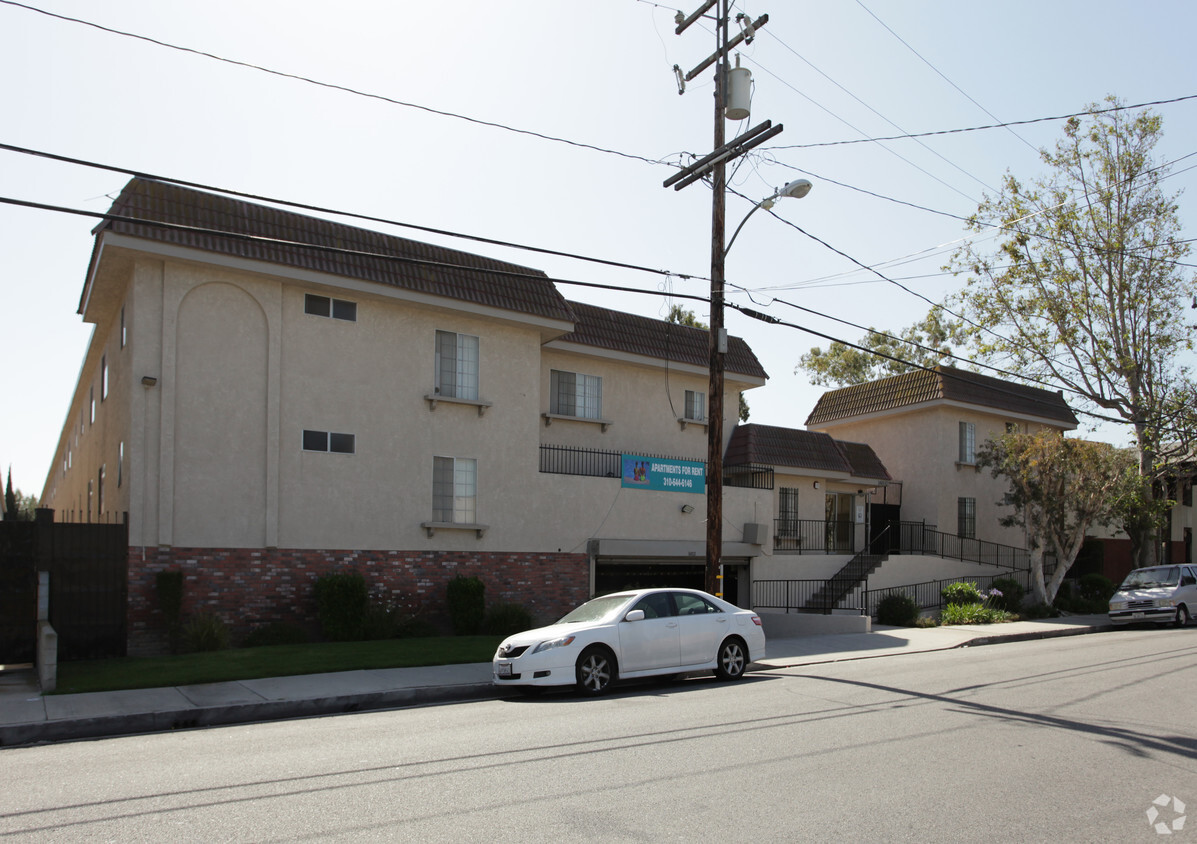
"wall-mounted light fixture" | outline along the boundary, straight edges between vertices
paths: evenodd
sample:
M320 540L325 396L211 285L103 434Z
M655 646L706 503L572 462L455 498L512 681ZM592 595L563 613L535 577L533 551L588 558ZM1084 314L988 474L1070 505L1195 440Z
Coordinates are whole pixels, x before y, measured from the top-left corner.
M815 489L819 489L820 485L819 481L814 481L813 485Z
M143 376L141 380L142 385L147 388L155 386L157 382L157 378L153 376Z
M690 504L683 504L680 509L683 514L689 514L693 512L694 506Z

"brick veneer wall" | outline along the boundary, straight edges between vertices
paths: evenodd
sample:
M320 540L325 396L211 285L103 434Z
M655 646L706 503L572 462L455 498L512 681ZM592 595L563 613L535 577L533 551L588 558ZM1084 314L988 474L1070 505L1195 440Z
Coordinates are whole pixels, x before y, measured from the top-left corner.
M237 642L255 627L273 622L295 622L316 628L315 579L330 572L358 571L366 578L372 600L388 603L442 626L447 617L446 586L454 576L477 576L485 583L487 605L509 602L524 605L538 624L552 621L589 597L589 559L586 554L482 553L397 551L349 551L270 549L129 548L128 601L128 651L130 655L161 654L167 650L166 625L156 595L156 574L166 569L184 572L183 617L199 612L214 613L227 622Z

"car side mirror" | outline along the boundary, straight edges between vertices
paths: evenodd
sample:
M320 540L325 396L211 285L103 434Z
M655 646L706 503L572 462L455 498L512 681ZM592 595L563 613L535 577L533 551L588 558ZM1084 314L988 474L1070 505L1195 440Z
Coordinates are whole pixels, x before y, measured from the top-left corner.
M642 621L645 617L645 611L638 609L629 612L625 617L625 621L629 622Z

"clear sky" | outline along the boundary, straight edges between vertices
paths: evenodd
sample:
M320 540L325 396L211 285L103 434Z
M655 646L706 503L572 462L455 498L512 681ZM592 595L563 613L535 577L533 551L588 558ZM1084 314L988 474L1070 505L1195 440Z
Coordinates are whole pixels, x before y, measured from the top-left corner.
M384 218L671 271L672 275L635 272L371 224L375 228L538 267L556 278L638 288L650 295L605 292L562 284L565 297L663 318L675 301L707 318L705 303L669 298L678 293L704 295L710 263L711 196L701 183L677 192L660 186L685 155L709 152L713 139L712 72L704 73L679 97L672 67L689 70L713 51L710 24L673 35L675 8L636 0L419 3L357 0L208 0L204 2L27 0L35 8L182 47L412 104L407 106L281 77L42 14L4 0L0 14L0 142L149 173ZM764 213L754 214L727 259L733 301L853 342L863 333L826 317L897 331L960 283L940 271L984 191L995 191L1007 169L1027 180L1043 172L1036 148L1055 145L1063 121L871 143L832 143L1072 114L1112 93L1130 104L1197 95L1191 40L1197 28L1197 3L1153 0L1017 0L983 4L944 0L844 0L816 2L740 0L735 9L770 22L740 56L755 83L752 121L728 125L728 136L768 118L786 131L735 168L728 208L729 233L756 202L798 175L816 183L806 199L780 201L773 210L813 238ZM25 493L41 493L92 328L77 315L95 220L0 204L0 397L0 466ZM821 390L794 369L800 354L827 341L791 328L761 324L729 310L728 330L747 339L771 376L768 385L747 394L753 422L801 428ZM105 211L128 177L0 150L0 196L94 211ZM1155 107L1165 121L1161 157L1174 161L1197 151L1197 99ZM1191 159L1180 162L1166 185L1181 192L1197 180ZM435 114L415 105L524 130L520 133ZM1193 199L1181 196L1181 220L1193 237ZM542 139L531 132L615 151L608 152ZM874 267L909 292L854 263Z

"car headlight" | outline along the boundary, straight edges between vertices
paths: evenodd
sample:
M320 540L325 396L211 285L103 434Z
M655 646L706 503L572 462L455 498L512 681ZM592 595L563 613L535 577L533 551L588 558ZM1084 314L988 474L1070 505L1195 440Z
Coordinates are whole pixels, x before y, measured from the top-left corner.
M1125 610L1127 607L1127 601L1123 600L1113 600L1109 602L1109 609L1112 611L1116 611Z
M1166 599L1161 599L1157 601L1157 607L1171 608L1176 606L1176 600L1171 598Z
M532 653L538 653L550 650L556 648L568 646L575 640L576 636L571 635L559 638L542 642L533 649Z

